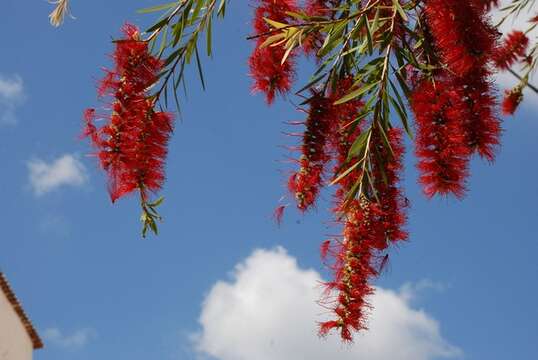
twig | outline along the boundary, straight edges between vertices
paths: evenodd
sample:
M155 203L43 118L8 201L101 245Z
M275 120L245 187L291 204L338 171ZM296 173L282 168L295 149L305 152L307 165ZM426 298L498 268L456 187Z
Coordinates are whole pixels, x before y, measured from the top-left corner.
M538 94L538 88L527 81L512 69L508 69L509 72L520 81L524 81L526 86L527 87L537 94Z

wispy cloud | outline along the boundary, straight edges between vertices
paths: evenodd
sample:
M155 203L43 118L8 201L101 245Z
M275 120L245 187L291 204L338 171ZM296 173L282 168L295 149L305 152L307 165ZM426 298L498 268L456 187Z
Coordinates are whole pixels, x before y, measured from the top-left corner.
M7 76L0 75L0 125L12 125L17 123L16 110L24 101L25 97L24 90L23 81L21 77L17 75Z
M46 343L59 347L72 350L81 348L85 346L90 341L95 338L97 334L95 330L90 328L79 329L72 332L68 334L62 332L59 328L54 327L45 329L42 333L42 336Z
M203 329L192 337L196 348L202 358L206 356L220 360L254 359L259 360L293 360L298 359L321 360L331 359L348 360L362 359L375 360L429 360L443 358L461 358L463 354L461 350L447 341L441 334L439 322L422 310L414 308L410 303L414 291L427 288L439 288L439 284L426 280L415 285L407 284L402 291L378 288L370 299L373 309L369 321L369 330L358 335L354 344L343 345L336 334L321 340L317 335L317 321L322 321L326 315L319 315L324 311L316 302L322 290L316 285L323 281L320 274L313 270L300 268L294 258L281 248L272 250L257 250L243 262L237 265L230 281L219 281L214 285L204 301L199 321Z
M446 284L440 282L436 282L429 279L423 279L417 282L408 282L403 284L400 288L399 293L402 298L408 301L414 300L422 293L426 291L432 291L436 292L441 293L447 290L450 286Z
M87 183L88 177L86 169L77 157L71 154L66 154L49 163L39 159L33 159L28 161L27 165L29 173L29 181L35 195L39 196L63 186L81 186Z

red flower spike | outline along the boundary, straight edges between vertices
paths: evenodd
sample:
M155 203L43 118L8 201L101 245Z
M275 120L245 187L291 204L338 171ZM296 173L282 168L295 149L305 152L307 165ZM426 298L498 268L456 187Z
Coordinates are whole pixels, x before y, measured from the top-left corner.
M305 129L301 148L300 169L291 175L289 182L289 190L294 194L297 201L297 206L301 211L306 211L315 201L322 185L322 180L325 164L331 159L326 151L327 138L331 132L331 126L333 122L332 101L321 94L315 92L309 102L309 108L308 116L305 122L306 129Z
M250 75L254 81L252 88L253 93L260 92L265 94L267 104L272 104L277 94L283 96L291 90L292 84L295 77L295 58L294 54L290 54L284 63L280 63L285 53L285 49L281 46L267 46L260 49L261 42L260 40L249 59Z
M503 114L508 115L513 115L523 99L522 87L518 86L511 90L506 90L504 98L502 104L502 110Z
M495 30L486 20L486 9L482 6L477 6L476 2L471 2L459 0L427 0L425 10L427 22L443 61L456 76L463 77L485 64L494 48L497 35Z
M402 228L406 220L405 210L407 203L401 192L399 185L403 154L402 133L400 129L389 129L387 135L392 151L386 149L378 130L373 129L372 145L379 154L380 158L386 161L382 164L375 164L373 170L374 184L379 202L370 201L363 194L359 200L354 199L344 207L343 205L345 193L349 190L360 175L360 169L350 173L351 181L347 182L345 177L340 185L344 188L338 193L339 205L334 211L343 213L343 238L334 254L334 262L332 267L335 280L327 284L326 294L330 295L334 290L339 294L333 301L327 300L332 306L336 320L330 320L320 324L320 335L325 335L333 329L337 329L343 341L352 341L352 332L366 329L366 319L369 307L367 299L374 291L371 281L380 274L385 256L383 252L390 244L407 239L407 234ZM340 148L338 159L346 159L350 141L346 139ZM324 243L322 251L326 248Z
M103 168L107 173L109 178L108 185L110 196L113 202L125 195L138 190L145 205L149 192L155 192L161 189L164 181L164 164L167 152L167 143L173 127L173 118L171 114L155 111L155 101L148 95L148 90L158 79L158 75L162 67L162 62L151 54L145 41L140 40L138 27L126 23L122 30L125 37L115 42L116 46L113 56L115 69L105 70L106 74L98 87L99 96L109 98L112 113L103 119L107 121L100 129L94 125L95 110L91 109L86 110L85 115L86 126L84 135L89 137L97 150L97 155Z
M254 50L249 59L250 75L254 81L252 88L253 92L263 92L266 96L266 100L268 104L272 104L275 98L276 94L284 95L290 91L293 80L295 76L295 54L291 52L284 63L281 63L286 51L282 45L260 47L269 36L265 35L259 37ZM255 11L253 26L257 35L268 33L272 29L265 19L268 19L279 22L286 22L289 17L286 12L296 12L298 8L293 0L259 0L258 5Z
M459 198L463 197L465 190L465 181L468 175L468 163L471 150L467 145L466 130L464 121L467 116L467 108L463 101L463 93L449 81L436 81L435 87L428 79L424 79L413 91L411 102L411 106L416 119L417 134L416 143L416 155L419 160L418 167L420 174L419 182L423 185L425 196L432 197L437 194L445 195L452 194Z
M459 86L464 95L463 99L467 107L468 111L465 121L466 132L467 136L467 145L472 152L491 162L494 161L497 148L500 143L501 130L501 123L497 116L495 111L497 104L490 81L490 72L485 67L476 71L465 78L455 80L457 86Z
M523 32L519 31L511 31L507 36L505 40L504 38L503 44L496 49L493 55L493 61L496 67L502 70L506 70L512 66L518 59L524 59L529 40L527 36Z

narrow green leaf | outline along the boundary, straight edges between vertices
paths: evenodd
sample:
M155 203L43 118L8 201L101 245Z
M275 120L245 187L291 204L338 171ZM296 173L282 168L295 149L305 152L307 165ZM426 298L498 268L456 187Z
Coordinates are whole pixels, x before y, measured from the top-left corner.
M331 181L330 185L332 185L336 184L340 181L351 172L358 167L361 162L356 162L343 172L336 178L332 181Z
M174 2L168 3L150 7L138 10L137 12L143 14L156 12L173 8L174 7L179 5L182 1L176 1Z
M212 53L212 18L210 17L209 16L206 31L206 43L207 55L211 57Z
M204 91L206 89L203 74L201 63L198 51L197 46L195 46L195 54L198 72L202 87Z
M367 140L370 136L371 132L371 129L367 130L369 131L365 131L360 134L355 140L351 146L348 153L347 160L348 161L355 157L357 157L364 153L364 150L363 150L366 145Z
M408 18L404 10L399 2L399 0L393 0L393 4L396 8L401 17L405 22L406 20L407 22Z
M346 102L361 96L363 94L367 92L379 84L379 81L363 86L349 93L341 98L335 102L333 104L338 105Z
M367 38L368 51L370 55L371 54L373 53L373 38L371 29L369 23L369 21L366 15L364 15L365 19L365 26Z

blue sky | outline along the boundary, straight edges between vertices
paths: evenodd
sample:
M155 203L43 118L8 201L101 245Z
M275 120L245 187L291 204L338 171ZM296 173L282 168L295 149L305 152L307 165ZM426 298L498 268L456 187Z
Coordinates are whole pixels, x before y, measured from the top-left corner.
M244 38L248 34L251 9L244 1L231 1L226 19L215 26L214 59L204 61L208 91L201 91L195 76L190 76L188 99L183 102L183 120L178 122L170 147L160 236L142 240L139 235L139 211L135 196L111 205L104 180L86 142L79 140L83 108L96 105L95 83L111 49L110 39L125 21L148 26L154 19L149 15L138 15L135 10L155 4L153 0L124 1L72 1L73 19L57 30L49 25L47 15L52 7L46 2L7 0L2 3L3 55L0 60L0 160L3 165L0 183L2 238L0 242L0 264L45 340L46 348L35 353L36 360L91 359L194 359L210 354L221 360L245 359L301 359L305 349L321 345L319 352L330 358L346 359L350 357L403 360L407 351L418 359L451 358L480 359L535 359L538 349L538 290L535 279L538 274L537 188L536 145L538 98L529 97L516 117L505 119L503 145L494 165L473 160L468 196L462 201L451 199L425 200L416 184L414 161L409 148L405 183L412 205L409 215L410 241L394 250L388 272L379 280L372 334L350 347L340 347L334 339L323 342L308 332L315 327L316 309L305 315L300 309L310 309L309 284L327 275L319 262L318 245L331 230L326 225L328 201L319 202L318 209L305 216L289 210L280 229L271 221L271 213L283 193L287 164L280 162L286 154L279 146L291 142L282 133L285 121L302 118L286 100L266 108L262 97L250 95L246 63L251 46ZM240 350L257 341L269 346L278 356ZM249 313L238 298L251 296L255 306ZM295 281L306 290L297 294L285 281Z

